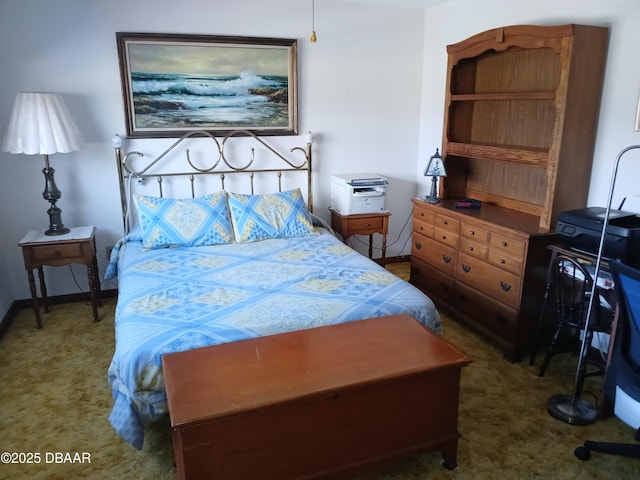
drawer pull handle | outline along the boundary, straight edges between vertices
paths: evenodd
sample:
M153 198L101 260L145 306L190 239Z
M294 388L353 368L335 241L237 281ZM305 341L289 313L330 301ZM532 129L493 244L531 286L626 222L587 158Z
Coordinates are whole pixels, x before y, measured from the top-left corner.
M447 236L446 235L442 235L441 239L444 240L448 239L447 238Z
M365 223L365 227L370 227L370 224L369 223Z
M504 264L507 262L503 259L500 259L499 262L500 264Z
M442 224L445 225L449 224L448 223L446 220L442 220Z
M496 319L500 322L504 324L506 324L508 323L508 319L503 315L500 314L496 314Z
M462 264L462 267L461 267L464 272L465 273L469 273L471 270L471 266L464 264Z
M60 257L61 256L61 252L59 250L55 250L54 252L54 256L56 257Z
M507 292L510 291L511 287L511 285L501 280L500 285L503 291Z
M471 236L474 236L475 234L475 230L474 232L473 230L469 232L470 237Z
M505 247L507 246L507 242L506 241L502 241L501 244L504 248Z
M474 251L474 247L470 246L468 247L468 251L472 252Z
M446 255L443 255L442 257L445 263L450 263L452 259L450 259L452 258Z
M422 245L420 242L415 242L415 246L417 249L421 249Z
M421 217L424 216L424 212L420 212L420 215Z
M443 282L441 282L440 286L443 291L448 291L449 289L449 285Z
M423 231L425 229L421 226L420 225L419 230Z

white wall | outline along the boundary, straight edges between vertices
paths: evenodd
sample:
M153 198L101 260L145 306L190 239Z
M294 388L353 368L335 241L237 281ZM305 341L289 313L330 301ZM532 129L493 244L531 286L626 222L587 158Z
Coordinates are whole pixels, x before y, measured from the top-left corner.
M299 38L300 133L310 129L317 133L315 168L316 211L327 217L331 174L364 171L379 173L391 177L388 207L392 211L390 243L396 238L410 213L410 196L426 191L427 183L422 175L426 160L441 143L447 45L487 29L510 24L543 24L584 23L611 26L610 47L589 200L589 205L605 204L615 155L625 146L640 141L632 129L640 90L640 64L635 50L640 43L640 3L636 0L530 0L448 0L423 9L363 5L367 0L316 0L317 44L309 44L311 1L291 0L182 1L130 0L3 0L0 4L0 65L4 66L0 96L0 125L4 124L17 90L48 90L61 92L88 142L81 152L51 156L62 198L59 203L66 225L96 224L98 231L99 263L102 271L107 263L103 251L121 235L121 225L114 159L109 138L125 130L115 37L115 31L218 34ZM2 229L0 233L0 318L13 300L30 297L17 242L26 231L47 226L46 203L42 198L42 158L0 153L0 196ZM623 162L614 205L622 195L639 194L633 183L640 172L640 154ZM50 295L78 292L68 268L46 269ZM397 243L389 247L388 255L408 254L407 228ZM83 268L75 266L74 271L83 287L87 287ZM301 137L278 140L287 145L302 144ZM145 148L153 151L159 142L146 139Z
M181 1L131 0L5 0L0 3L0 62L3 74L0 96L0 127L6 122L16 91L40 90L61 92L87 142L81 152L50 156L62 197L58 203L67 226L96 225L100 271L106 266L105 247L114 243L122 234L114 155L109 142L114 133L124 133L124 118L115 35L116 31L208 34L297 38L299 49L299 93L300 133L311 129L318 135L315 151L315 211L328 219L330 178L333 173L374 172L390 176L392 193L388 206L393 212L389 242L393 240L410 214L410 198L416 193L414 170L418 149L424 15L421 10L378 6L370 7L331 0L316 1L316 29L319 41L312 45L308 40L311 28L311 1L294 0L234 0L185 0ZM0 317L8 308L12 300L29 298L27 280L17 242L27 231L48 226L47 203L40 197L44 186L41 157L0 153L0 198L2 218L0 290ZM45 268L50 296L78 292L68 268ZM72 267L83 289L87 284L83 266ZM399 245L389 246L388 255L397 255L409 233L406 229ZM286 146L303 145L302 137L277 139ZM148 152L157 149L161 141L145 140L143 148Z

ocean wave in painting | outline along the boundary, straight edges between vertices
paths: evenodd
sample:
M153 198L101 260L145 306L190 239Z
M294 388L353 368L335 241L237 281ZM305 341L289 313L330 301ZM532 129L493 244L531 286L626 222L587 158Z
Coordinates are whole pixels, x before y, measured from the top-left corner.
M132 91L135 110L136 128L187 128L226 127L239 128L259 125L261 127L288 127L288 90L287 77L279 76L261 76L246 71L239 75L227 76L133 73L132 78Z

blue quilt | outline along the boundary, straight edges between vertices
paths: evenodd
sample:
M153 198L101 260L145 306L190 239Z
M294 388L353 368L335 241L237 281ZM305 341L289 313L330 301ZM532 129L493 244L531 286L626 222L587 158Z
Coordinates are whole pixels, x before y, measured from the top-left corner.
M440 317L432 301L419 290L345 245L324 229L318 227L316 235L271 239L250 243L144 250L139 235L131 234L119 241L113 251L106 278L118 277L118 300L115 319L116 345L108 376L114 400L110 421L118 434L137 448L142 448L145 423L156 419L168 412L161 364L163 354L262 336L399 313L408 313L431 330L441 333Z

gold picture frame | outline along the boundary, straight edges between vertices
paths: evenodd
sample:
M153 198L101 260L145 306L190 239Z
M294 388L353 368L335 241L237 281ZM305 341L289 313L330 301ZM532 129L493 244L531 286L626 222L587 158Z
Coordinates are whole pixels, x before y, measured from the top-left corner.
M222 135L238 130L250 131L256 135L298 135L297 41L292 39L174 34L157 34L116 32L123 95L127 136L147 138L160 137L180 137L187 132L201 130Z

